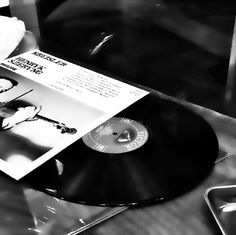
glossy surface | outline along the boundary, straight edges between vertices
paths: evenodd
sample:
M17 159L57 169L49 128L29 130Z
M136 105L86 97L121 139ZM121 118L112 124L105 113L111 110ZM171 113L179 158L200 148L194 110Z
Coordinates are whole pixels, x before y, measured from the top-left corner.
M235 224L236 218L236 188L235 184L231 185L228 185L213 187L210 188L206 191L205 198L208 204L208 205L212 212L223 234L227 235L231 235L235 234L236 226L236 222Z
M26 182L33 187L43 191L56 197L75 202L89 205L122 206L129 206L133 205L138 206L163 202L177 197L196 187L208 176L212 169L218 155L218 143L216 135L208 124L201 117L185 107L181 105L163 98L153 92L135 103L118 114L118 117L122 117L135 120L143 123L149 132L149 137L146 143L142 147L129 152L119 153L113 153L99 152L88 147L84 143L81 139L76 142L63 151L54 159L50 160L22 179L23 182ZM62 170L60 171L55 161L60 163Z
M94 1L84 0L70 0L66 1L60 0L42 0L35 3L38 10L39 26L42 40L40 48L61 54L69 59L118 78L151 87L164 93L208 107L224 113L229 113L233 116L235 115L227 105L226 92L231 44L234 26L236 7L235 1L193 1L155 0L150 1L138 0L131 1L119 0L98 0Z
M235 90L234 83L228 77L234 78L235 63L231 65L232 75L228 75L230 56L236 9L236 4L234 0L224 1L214 0L202 1L192 0L188 1L162 0L151 1L139 0L126 1L120 0L109 1L105 0L43 0L37 1L11 0L11 13L25 21L28 30L34 32L37 37L40 49L77 63L127 81L136 82L147 86L183 100L187 100L205 107L210 108L235 117L235 100L233 95ZM202 184L184 195L167 203L127 210L116 217L87 231L86 234L97 235L105 235L109 234L118 235L125 234L148 235L180 235L184 234L219 235L221 232L212 215L207 207L203 197L205 191L208 187L226 183L230 180L235 179L236 159L236 144L235 140L236 120L197 106L192 106L193 110L197 112L210 123L217 135L220 145L220 155L212 173ZM20 234L16 232L32 226L32 218L26 210L18 207L19 203L8 203L6 207L4 201L1 201L1 210L3 217L1 227L7 227L6 234ZM9 218L5 210L19 218L7 223L4 217ZM28 222L18 223L19 219L25 214ZM2 188L6 190L12 187L10 183L6 183ZM14 184L14 189L19 187Z
M0 214L1 218L0 225L0 234L5 235L35 235L39 234L48 235L56 235L75 234L84 230L102 221L106 218L108 218L124 210L122 207L118 208L90 207L72 203L49 196L10 179L0 174Z

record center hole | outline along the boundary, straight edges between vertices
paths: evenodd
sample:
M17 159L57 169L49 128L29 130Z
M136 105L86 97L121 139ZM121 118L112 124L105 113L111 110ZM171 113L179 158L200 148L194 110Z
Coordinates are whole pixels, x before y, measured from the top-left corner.
M113 132L113 135L117 135L118 133L117 132Z

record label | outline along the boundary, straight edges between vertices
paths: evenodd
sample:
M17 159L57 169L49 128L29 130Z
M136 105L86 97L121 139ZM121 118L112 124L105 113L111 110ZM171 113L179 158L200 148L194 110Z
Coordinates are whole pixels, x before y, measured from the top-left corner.
M83 142L90 148L97 151L107 153L123 153L132 151L139 148L145 144L148 138L148 132L146 128L140 123L131 119L118 117L113 117L86 135L82 138Z
M219 152L219 146L217 136L209 124L200 116L188 108L170 100L163 99L155 93L151 93L120 112L117 116L108 120L77 141L50 160L23 178L22 181L37 189L57 198L76 203L98 206L137 206L152 203L160 203L180 196L198 186L209 174L213 168Z

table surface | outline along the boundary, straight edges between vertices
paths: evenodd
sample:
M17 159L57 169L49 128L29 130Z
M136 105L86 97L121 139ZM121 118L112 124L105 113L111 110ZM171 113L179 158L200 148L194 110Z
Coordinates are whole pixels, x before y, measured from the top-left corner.
M125 234L148 235L197 234L222 234L204 199L205 190L211 186L228 184L236 182L236 146L235 142L236 132L234 83L229 81L230 59L235 20L236 6L235 0L226 2L218 1L178 1L149 1L139 0L131 1L117 0L113 1L103 0L90 1L86 0L42 0L35 2L13 1L11 6L12 14L25 21L28 30L34 32L39 48L44 51L124 81L135 83L153 89L159 96L181 104L199 114L210 124L217 136L220 150L219 159L215 164L209 176L194 189L170 201L136 208L130 208L82 233L98 235L112 234L116 235ZM18 186L9 182L5 177L1 176L3 188L13 187L14 191ZM21 234L12 229L7 229L3 222L0 227L5 234ZM37 10L32 16L32 8ZM9 222L8 227L15 222ZM1 203L1 209L5 205Z
M218 113L209 109L183 101L180 101L172 97L169 97L163 94L158 94L162 97L172 100L193 110L204 118L213 128L217 135L219 141L220 151L218 158L215 163L213 170L207 178L197 187L185 194L173 200L163 203L139 208L129 209L98 226L94 227L85 234L149 234L192 234L215 234L213 235L221 234L221 232L206 202L205 198L207 190L214 186L231 185L235 185L236 179L236 156L235 139L236 133L235 129L236 121L235 119Z

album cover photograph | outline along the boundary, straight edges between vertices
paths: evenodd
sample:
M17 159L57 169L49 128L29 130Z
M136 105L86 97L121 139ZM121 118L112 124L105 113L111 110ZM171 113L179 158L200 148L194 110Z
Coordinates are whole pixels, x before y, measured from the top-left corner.
M32 51L9 59L0 64L0 169L15 179L19 179L33 170L93 129L147 93L141 89L125 84L89 70L54 57L39 51Z
M66 143L71 142L75 135L79 133L84 134L83 129L88 123L92 123L101 118L105 113L101 110L95 108L66 96L62 96L61 94L35 82L13 73L9 72L0 74L0 85L1 89L0 98L1 105L0 112L1 123L0 142L0 159L7 163L15 172L18 171L20 172L32 162L57 146L62 146ZM21 169L17 169L19 165ZM10 83L13 85L8 85Z

